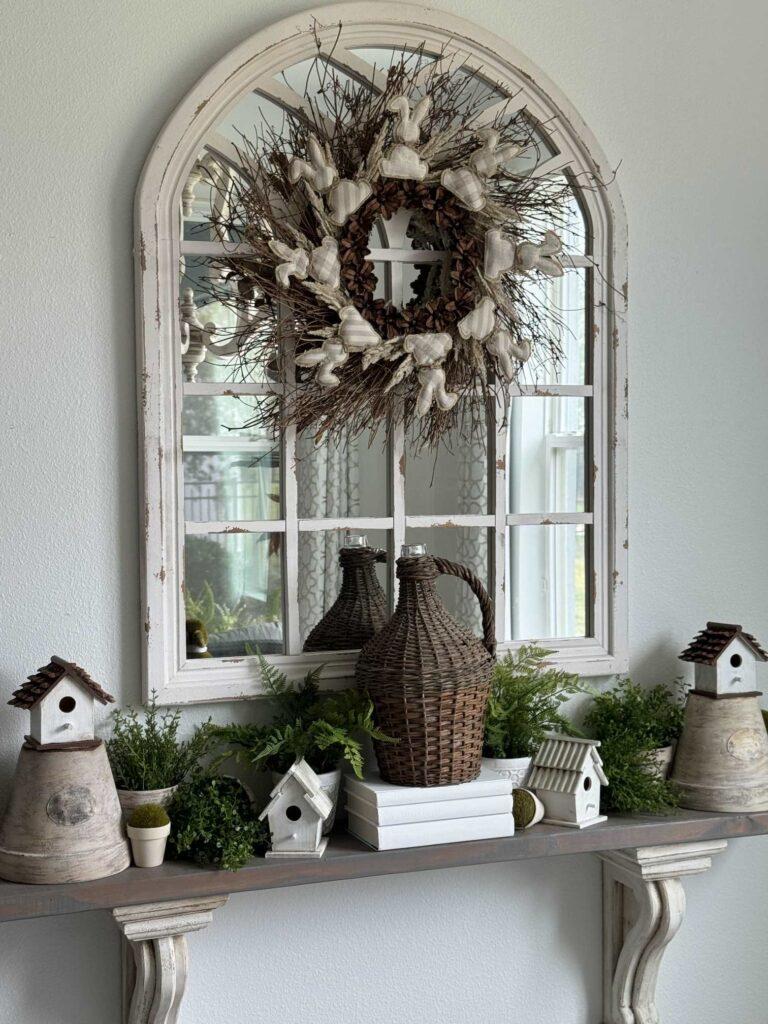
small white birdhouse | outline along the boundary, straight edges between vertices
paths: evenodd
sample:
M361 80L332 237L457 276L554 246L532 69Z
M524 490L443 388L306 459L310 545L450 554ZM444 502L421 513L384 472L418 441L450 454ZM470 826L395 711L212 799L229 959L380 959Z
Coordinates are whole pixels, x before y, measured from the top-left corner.
M319 778L305 760L296 761L271 791L270 801L260 815L260 821L267 816L272 840L272 846L266 857L322 857L328 840L322 837L322 826L332 812L333 804L328 795L322 790Z
M94 736L94 702L98 700L102 704L112 703L115 699L107 693L81 668L54 655L49 663L28 679L14 694L9 704L28 710L31 716L30 733L26 739L29 746L45 749L55 749L76 746L97 745Z
M708 622L705 629L700 632L680 656L681 660L695 663L695 692L717 697L738 694L753 694L757 692L756 663L768 661L768 654L753 636L745 632L739 624Z
M602 767L602 761L598 753L599 741L552 734L547 737L533 758L533 769L526 787L535 791L545 808L544 822L582 829L606 820L606 816L600 814L600 789L609 784Z

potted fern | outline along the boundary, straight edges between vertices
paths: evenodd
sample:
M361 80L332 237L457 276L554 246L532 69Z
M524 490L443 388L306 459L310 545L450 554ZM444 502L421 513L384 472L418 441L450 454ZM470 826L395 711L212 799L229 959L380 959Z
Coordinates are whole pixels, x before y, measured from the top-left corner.
M525 786L530 772L532 757L549 731L573 734L577 731L559 711L563 703L584 689L578 677L552 666L546 659L553 652L535 645L523 645L515 652L509 652L494 668L485 725L483 767L512 780L514 788Z
M607 809L624 814L645 812L662 813L677 805L676 789L667 779L676 743L683 728L685 688L680 679L671 686L659 685L646 689L627 678L612 689L596 695L585 720L585 726L593 736L601 741L600 751L609 784L606 794Z
M142 721L136 708L114 710L112 718L112 733L105 744L117 788L119 800L125 816L142 804L168 805L180 783L194 770L208 750L211 740L208 722L198 727L192 737L187 741L179 740L180 714L178 710L161 712L156 703L155 692L145 707Z
M234 748L234 754L255 768L270 771L275 784L297 759L304 759L318 776L322 787L334 804L334 810L324 826L324 834L328 833L333 825L341 782L343 762L347 764L358 777L362 777L364 765L363 741L368 738L384 742L390 739L374 726L372 701L366 695L355 689L321 691L318 684L321 667L311 670L302 681L294 683L259 654L264 690L272 705L273 719L268 725L234 724L212 730L217 738Z

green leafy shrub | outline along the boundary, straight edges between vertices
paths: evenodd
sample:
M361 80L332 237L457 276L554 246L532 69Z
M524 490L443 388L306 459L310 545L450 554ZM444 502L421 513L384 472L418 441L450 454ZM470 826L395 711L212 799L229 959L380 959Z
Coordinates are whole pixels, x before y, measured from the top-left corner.
M186 741L179 740L180 712L167 710L162 712L157 708L155 691L144 709L143 722L135 708L113 711L113 731L106 745L108 755L117 787L129 790L149 790L165 788L181 783L188 774L196 768L211 745L209 722L197 728L192 738Z
M242 783L231 777L199 773L179 787L168 810L173 824L169 842L169 855L173 858L188 858L201 865L212 865L227 870L238 870L253 856L263 852L269 844L269 829L256 818L248 795Z
M342 760L346 761L358 777L362 777L364 764L362 740L366 737L385 742L390 739L375 726L373 719L373 705L370 698L356 690L321 691L318 684L321 667L310 671L302 682L294 683L259 654L265 692L271 700L274 721L268 725L232 725L213 729L219 740L238 748L237 754L254 767L284 773L297 758L304 758L313 770L320 774L334 770Z
M129 819L128 823L131 827L148 829L153 828L157 828L168 824L170 820L168 815L164 808L158 804L145 804L139 806L134 809Z
M670 687L659 685L647 690L628 679L618 684L614 689L597 695L584 723L594 737L601 740L600 751L609 785L605 793L605 802L608 809L623 814L640 813L662 813L676 806L678 799L676 788L671 782L662 778L653 753L655 749L669 745L678 739L683 727L685 687L679 679Z
M483 754L488 757L511 758L533 756L549 731L578 734L576 729L560 712L561 705L571 697L585 690L578 677L550 665L545 659L553 652L534 645L523 645L515 652L509 652L494 668L489 702L486 717Z

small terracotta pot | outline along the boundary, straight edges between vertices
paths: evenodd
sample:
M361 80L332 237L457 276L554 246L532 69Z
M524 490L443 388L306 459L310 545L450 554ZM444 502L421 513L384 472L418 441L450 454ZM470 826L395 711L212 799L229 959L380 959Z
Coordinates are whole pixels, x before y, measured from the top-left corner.
M335 823L342 776L342 769L337 769L333 771L325 773L316 773L320 782L322 791L330 798L333 804L333 808L329 817L324 824L322 834L327 836L331 831ZM283 777L281 773L272 771L271 775L273 786Z
M170 787L153 790L130 790L118 789L117 792L124 819L126 821L137 807L149 804L156 804L167 808L178 788L178 784Z
M127 824L127 832L130 839L134 862L137 867L147 868L160 866L163 862L167 840L172 825L168 824L152 828L138 828Z
M532 762L532 757L504 758L493 758L483 757L482 762L482 768L489 770L500 776L511 780L513 789L524 787L530 775Z

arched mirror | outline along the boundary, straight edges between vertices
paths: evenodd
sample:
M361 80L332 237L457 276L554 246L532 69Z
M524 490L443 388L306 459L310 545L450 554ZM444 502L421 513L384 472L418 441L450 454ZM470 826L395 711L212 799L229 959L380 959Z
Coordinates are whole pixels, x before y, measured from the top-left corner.
M586 674L620 671L625 660L625 567L623 241L622 207L589 134L554 88L508 46L457 19L412 8L412 22L402 23L404 5L349 5L301 16L307 30L297 33L294 18L252 38L209 72L170 120L147 163L138 194L137 253L144 458L147 685L169 703L257 695L259 650L295 676L321 661L329 677L351 674L356 652L302 653L307 637L339 595L339 549L352 530L389 556L374 567L390 608L396 598L395 559L402 543L417 543L474 569L495 597L499 649L536 639L556 651L557 660ZM312 430L271 432L258 425L261 403L278 401L288 383L285 368L250 365L237 339L265 328L263 298L236 268L247 265L248 249L234 210L262 146L285 130L286 117L330 117L334 101L332 80L375 92L382 89L388 69L406 61L426 84L438 65L461 82L467 117L482 126L503 108L515 116L526 145L505 170L511 180L534 176L569 196L566 222L558 225L565 253L563 276L529 281L540 317L551 317L563 356L556 365L533 358L473 439L448 435L436 450L425 451L407 429L393 428L385 441L358 436L318 442ZM450 263L445 237L416 211L404 207L371 224L365 255L375 277L375 297L398 307L440 293ZM476 601L456 580L439 582L449 611L476 628ZM189 619L205 624L207 646L186 634Z

